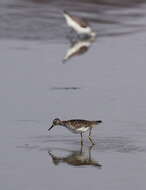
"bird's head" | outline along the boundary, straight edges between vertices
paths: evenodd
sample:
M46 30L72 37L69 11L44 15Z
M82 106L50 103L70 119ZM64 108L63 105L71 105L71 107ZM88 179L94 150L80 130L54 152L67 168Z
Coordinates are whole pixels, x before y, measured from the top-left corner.
M52 125L48 130L48 131L52 129L54 126L59 125L61 124L61 120L59 118L55 118L52 123Z

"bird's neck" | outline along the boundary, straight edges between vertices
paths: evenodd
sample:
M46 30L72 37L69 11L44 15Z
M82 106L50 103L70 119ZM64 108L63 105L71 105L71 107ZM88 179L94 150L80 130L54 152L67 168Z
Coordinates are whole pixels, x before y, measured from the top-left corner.
M60 121L59 125L64 126L65 126L66 122L67 121Z

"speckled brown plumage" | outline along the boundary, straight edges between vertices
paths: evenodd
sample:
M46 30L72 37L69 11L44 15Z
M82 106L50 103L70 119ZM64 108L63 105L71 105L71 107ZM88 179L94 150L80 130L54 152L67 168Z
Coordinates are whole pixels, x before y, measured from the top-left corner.
M86 28L89 24L85 19L77 17L78 16L74 16L70 14L66 11L63 12L68 15L81 26L81 27Z
M89 136L88 136L90 141L91 141L92 144L96 144L95 143L91 137L91 132L92 128L100 123L102 123L102 121L101 120L93 121L79 119L75 119L71 120L62 121L58 118L56 118L55 120L54 118L52 125L48 130L51 130L53 127L58 125L63 126L70 130L71 132L80 134L81 136L81 144L83 144L83 138L82 133L83 133L89 130Z
M68 126L72 126L71 125L76 127L74 128L87 127L93 127L93 125L97 125L99 121L95 121L83 120L79 119L75 119L73 120L61 121L62 125Z

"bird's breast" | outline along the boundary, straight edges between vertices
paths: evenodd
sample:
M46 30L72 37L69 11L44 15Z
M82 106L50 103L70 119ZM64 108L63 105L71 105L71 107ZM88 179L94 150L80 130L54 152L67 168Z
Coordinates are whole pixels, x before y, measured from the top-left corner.
M74 126L70 125L71 126L65 126L66 128L72 132L77 134L83 132L85 132L90 128L86 127L78 127L78 128Z

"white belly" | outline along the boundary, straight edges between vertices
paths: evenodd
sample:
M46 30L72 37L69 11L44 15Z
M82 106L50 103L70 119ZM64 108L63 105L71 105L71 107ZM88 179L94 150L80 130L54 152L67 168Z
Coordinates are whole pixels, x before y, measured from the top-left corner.
M90 128L86 127L83 127L76 130L79 132L85 132Z
M83 127L75 130L72 126L72 128L65 127L73 133L78 134L80 134L81 132L85 132L90 128L86 127Z
M91 31L90 27L84 27L86 28L82 27L69 17L68 15L64 14L65 17L68 25L76 31L76 32L81 33L86 33L87 34L91 32Z

